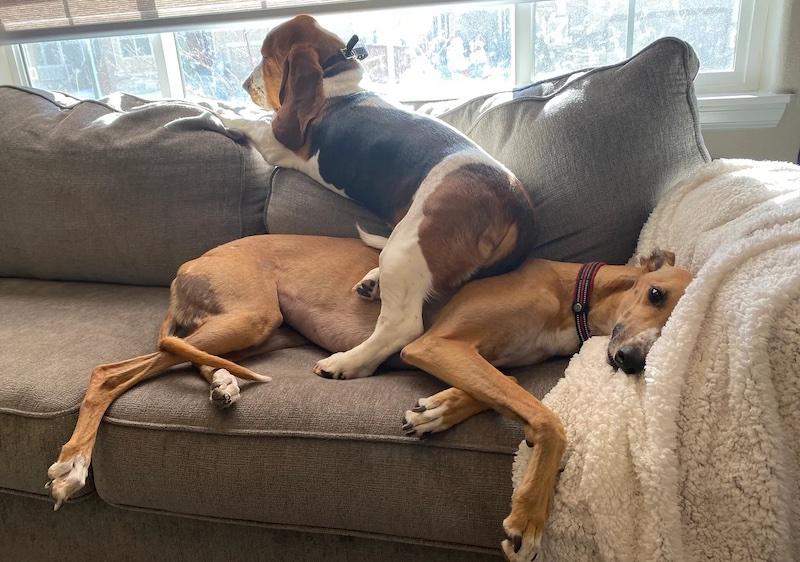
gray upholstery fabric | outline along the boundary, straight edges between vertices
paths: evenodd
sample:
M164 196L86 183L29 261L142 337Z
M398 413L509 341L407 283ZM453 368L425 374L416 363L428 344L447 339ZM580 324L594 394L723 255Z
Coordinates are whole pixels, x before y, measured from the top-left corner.
M47 468L56 458L61 447L69 438L77 418L77 412L94 366L151 351L157 337L159 321L163 316L168 300L167 289L79 283L61 283L15 279L0 279L0 356L3 360L0 376L0 487L43 494ZM14 448L14 455L6 452L14 444L25 444Z
M509 504L511 455L521 438L520 427L492 412L481 414L448 432L420 441L400 434L401 414L417 400L445 387L422 372L386 372L367 379L337 382L313 376L310 368L325 353L311 345L250 359L243 363L274 378L270 384L243 384L242 398L232 409L220 411L208 401L208 384L190 367L179 368L130 390L112 406L100 432L94 459L94 484L101 497L111 503L183 514L404 537L409 539L494 548L501 537L500 524ZM0 351L5 363L0 375L0 440L4 451L8 443L25 443L12 455L0 454L0 487L44 495L45 471L69 436L92 366L151 352L168 299L167 289L94 284L0 279ZM510 372L539 397L544 395L563 374L565 360Z
M273 233L313 235L318 234L342 237L357 237L356 225L357 223L368 232L388 236L390 229L386 223L358 204L327 189L300 172L279 167L272 175L270 183L270 195L265 218L268 233Z
M490 106L492 101L502 98L503 94L510 95L523 92L527 96L548 96L564 86L568 82L586 73L588 71L580 71L547 79L517 89L504 92L486 94L466 100L447 100L427 103L418 108L418 112L437 117L445 121L467 135L478 117L482 115L488 103Z
M625 263L633 253L640 229L664 191L709 159L700 134L693 80L698 70L698 60L689 45L677 39L669 38L656 41L626 62L548 79L517 90L482 96L465 102L434 104L420 110L435 115L462 131L518 175L531 194L535 206L538 226L534 256L566 261L604 260L613 263ZM268 225L271 232L341 235L341 221L354 213L342 215L338 209L351 207L351 202L338 201L309 178L295 176L282 192L274 191L268 211ZM291 196L299 202L289 206L282 201ZM326 219L330 214L338 217L333 221Z
M312 562L316 561L335 562L406 562L420 560L427 562L494 562L502 559L498 547L485 552L445 549L421 544L394 542L392 536L376 540L368 537L311 532L283 527L271 528L247 522L243 525L221 520L206 520L115 508L103 502L94 495L79 502L71 502L58 512L53 514L51 503L40 500L0 493L0 546L3 560L22 562L117 560L131 562L148 562L168 560L172 562L214 562L225 561L248 562Z
M48 498L48 491L43 487L47 479L47 469L57 458L62 445L69 439L77 420L77 411L45 418L24 416L20 414L0 413L0 490L6 489L33 494L41 498ZM84 488L74 495L76 499L94 491L91 472ZM48 381L40 381L35 390L39 392L44 390ZM0 382L5 383L7 378L0 375ZM4 532L0 528L0 536Z
M0 276L167 285L181 263L233 238L264 232L263 209L266 196L268 168L256 151L229 138L217 118L193 103L168 101L145 103L129 96L119 96L107 102L82 101L41 91L4 86L0 88L0 205Z
M642 226L664 192L710 158L701 138L693 82L700 64L689 44L675 38L659 39L626 62L553 79L482 100L479 108L471 102L438 116L463 130L489 153L509 167L528 188L537 213L537 241L533 256L566 261L604 260L613 263L625 263L633 252Z
M258 372L271 374L273 383L246 385L239 402L229 411L219 411L209 402L207 385L196 374L184 371L146 382L115 402L100 433L95 458L95 486L101 498L112 503L180 513L372 533L493 548L502 537L501 521L507 514L511 488L509 473L513 453L522 436L519 426L492 412L484 413L447 432L421 441L400 434L402 413L419 399L443 388L435 379L421 372L394 372L354 381L330 381L310 374L314 362L326 354L315 348L305 347L278 352L244 363ZM565 365L563 359L513 373L527 386L546 391L562 376Z
M168 290L163 288L133 287L104 284L50 282L16 279L0 279L0 355L3 359L3 367L0 371L0 412L40 418L55 417L75 411L82 397L92 369L96 365L110 362L151 351L157 339L159 325L165 314L168 302Z

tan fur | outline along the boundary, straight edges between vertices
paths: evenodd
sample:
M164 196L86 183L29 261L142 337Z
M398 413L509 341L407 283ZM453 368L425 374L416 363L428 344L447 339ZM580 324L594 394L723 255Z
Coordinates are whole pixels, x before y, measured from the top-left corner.
M211 384L216 368L223 368L240 377L258 380L267 379L231 362L259 352L299 345L303 340L296 333L277 333L284 322L310 340L331 351L348 349L369 337L380 310L380 303L359 298L350 289L364 272L378 265L378 252L356 240L305 236L263 235L227 243L181 266L172 287L170 307L160 330L159 352L94 369L74 433L53 467L81 459L88 467L100 420L114 399L136 384L184 361L199 363L203 375ZM408 411L406 417L439 415L437 431L442 431L490 407L523 423L525 438L536 446L522 484L513 495L511 514L503 523L509 537L537 541L544 527L565 442L565 433L558 416L495 367L531 364L552 356L573 354L579 347L570 308L576 275L581 265L531 259L514 272L467 283L441 309L429 308L430 326L425 334L402 350L404 362L422 369L455 387L423 400L431 408L430 412ZM606 334L621 320L631 332L663 324L691 278L688 272L664 264L651 272L652 263L646 260L641 267L605 266L596 277L589 320L593 333ZM646 304L647 289L655 284L671 294L667 303L656 310ZM51 475L57 506L67 497L65 479Z

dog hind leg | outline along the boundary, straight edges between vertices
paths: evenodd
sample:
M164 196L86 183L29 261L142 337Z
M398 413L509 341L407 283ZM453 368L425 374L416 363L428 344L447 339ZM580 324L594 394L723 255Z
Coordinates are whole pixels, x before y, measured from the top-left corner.
M342 379L357 378L371 375L384 360L420 335L423 330L422 310L424 302L432 288L432 277L416 236L417 223L413 220L407 222L405 218L394 230L379 258L381 311L372 334L362 343L347 352L337 353L317 363L313 371L322 377Z
M62 448L58 459L48 470L48 485L57 509L72 495L84 486L99 426L104 414L115 399L140 382L163 372L170 367L188 361L187 357L164 350L113 364L101 365L93 369L87 391L81 404L77 424L70 439ZM245 314L228 314L208 318L183 340L191 348L203 355L222 354L255 346L261 343L282 323L276 293L274 298L265 297L260 310L258 306L250 307L256 311ZM170 333L171 319L169 313L161 328L162 335ZM260 376L242 368L241 377L251 373L250 378L264 380ZM178 338L166 337L162 342Z
M170 367L185 362L183 358L164 352L157 352L116 363L97 366L93 369L87 391L81 404L76 426L70 439L62 448L57 461L48 470L48 487L54 500L56 510L72 495L84 486L99 426L103 415L114 400L123 393L140 382L163 372Z
M209 383L210 387L209 399L216 405L222 408L227 408L234 404L240 398L240 390L237 379L228 370L200 364L194 364L204 379ZM257 356L281 349L285 349L307 345L309 341L294 330L280 328L259 345L224 355L224 359L237 363L244 359Z

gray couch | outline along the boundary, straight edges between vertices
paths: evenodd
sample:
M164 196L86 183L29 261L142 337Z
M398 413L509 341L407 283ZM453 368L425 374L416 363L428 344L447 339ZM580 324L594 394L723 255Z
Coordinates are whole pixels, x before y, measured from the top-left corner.
M291 170L274 170L201 107L182 102L147 103L124 95L100 102L81 102L64 95L0 86L0 404L0 553L7 560L122 559L220 560L495 560L510 496L511 456L522 436L519 426L495 413L484 413L445 433L422 441L400 434L402 411L444 386L422 372L383 370L378 376L354 381L330 381L311 375L311 367L325 352L310 345L246 361L250 368L274 377L269 385L244 385L241 401L222 412L209 403L207 384L188 366L135 387L112 405L99 431L91 478L80 495L55 514L44 490L46 470L71 433L92 366L150 352L168 301L168 285L179 264L229 239L267 231L352 236L356 220L373 232L387 230L375 217ZM448 108L429 108L473 138L512 169L528 187L539 212L539 244L534 254L558 259L626 261L642 225L663 191L709 159L699 134L692 82L699 65L689 45L669 38L655 43L627 62L555 79ZM564 373L565 358L512 372L535 395L542 398Z

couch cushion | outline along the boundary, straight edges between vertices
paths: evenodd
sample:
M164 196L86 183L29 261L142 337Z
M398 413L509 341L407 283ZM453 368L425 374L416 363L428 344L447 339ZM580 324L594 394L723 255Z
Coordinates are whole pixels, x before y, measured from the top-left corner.
M16 562L95 561L118 560L128 562L155 560L178 562L207 562L224 561L247 562L407 562L417 560L428 562L500 562L499 549L495 547L486 552L472 552L434 547L428 544L407 544L353 535L316 533L286 527L261 524L244 525L204 518L175 517L148 510L116 509L94 495L78 502L71 502L57 514L53 514L51 503L15 494L0 494L0 538L4 560Z
M207 384L195 373L185 370L146 382L124 395L113 405L99 435L94 461L95 486L101 498L113 504L204 516L426 540L471 546L496 547L502 536L501 521L507 514L511 490L509 473L514 452L523 435L520 426L492 412L484 413L449 431L422 441L401 435L401 414L420 398L444 388L435 378L420 372L386 372L373 377L349 381L326 380L312 375L311 368L325 353L312 346L279 351L243 364L273 377L273 383L245 385L237 405L223 412L209 402ZM559 360L512 372L537 395L542 397L562 375L567 361Z
M700 134L693 80L700 64L688 43L672 38L658 40L627 61L552 78L512 91L483 96L461 103L430 106L423 111L433 113L467 134L520 178L531 194L536 210L538 229L534 256L566 261L604 260L614 263L625 263L634 250L640 229L661 196L670 187L709 159ZM283 208L269 209L271 232L296 233L333 234L324 218L337 203L310 189L304 203L306 220L301 223L277 219ZM270 207L295 190L273 193ZM316 186L312 179L303 178L305 185Z
M278 351L243 363L274 378L272 383L243 385L242 398L232 409L220 411L208 401L208 384L190 367L179 368L134 388L113 405L101 429L94 458L94 483L102 498L115 504L199 516L436 541L471 546L496 547L509 498L511 456L522 436L519 426L493 413L484 413L450 431L421 441L400 434L401 414L418 399L444 388L436 379L420 372L392 372L356 381L332 381L313 376L310 368L325 353L312 346ZM168 289L111 285L0 279L0 354L5 360L0 376L0 445L19 444L14 455L0 454L0 488L43 494L46 470L70 435L93 366L151 352L168 302ZM543 396L563 374L565 360L513 372L536 396Z
M215 246L239 237L264 232L263 211L267 187L268 167L254 150L229 138L218 119L205 109L187 102L160 101L147 103L131 96L118 96L105 102L83 101L38 90L0 86L0 238L4 247L0 255L0 276L33 277L51 279L102 281L156 285L168 285L179 265Z
M665 191L710 159L701 137L693 83L700 64L690 45L673 37L658 40L627 61L553 79L486 99L477 110L469 103L439 116L444 120L460 124L471 138L511 169L529 189L537 212L538 234L534 256L567 261L605 260L614 263L625 263L633 252L642 226Z
M294 170L277 167L270 178L270 192L265 219L267 231L271 233L314 234L343 237L357 237L356 223L368 232L388 236L391 230L384 221L353 201L327 189L305 175Z
M0 278L0 356L3 360L0 376L0 476L0 487L40 494L44 494L47 467L55 460L61 447L68 439L76 421L78 408L94 366L151 350L158 334L158 319L163 316L168 299L167 289L76 283L62 283ZM7 453L14 443L14 455Z

